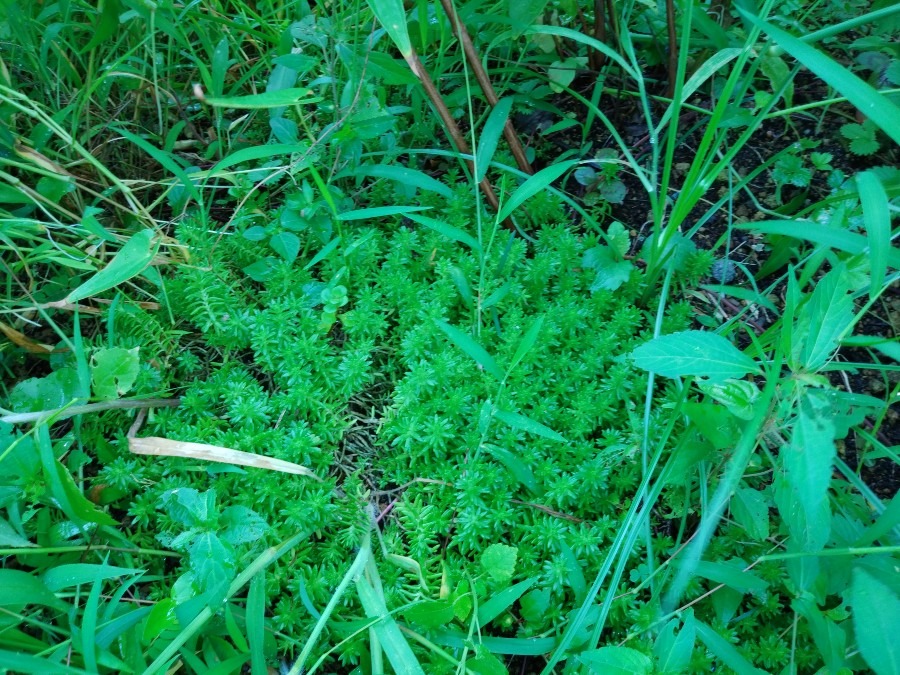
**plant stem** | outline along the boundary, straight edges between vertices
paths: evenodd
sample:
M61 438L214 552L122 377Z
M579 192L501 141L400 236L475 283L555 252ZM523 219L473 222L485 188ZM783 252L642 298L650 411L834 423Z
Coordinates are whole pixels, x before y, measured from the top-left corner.
M465 27L459 19L451 0L441 0L441 4L451 21L452 26L463 47L466 58L472 68L480 87L492 108L497 105L499 99L475 49L474 45ZM529 174L533 174L533 170L513 126L511 121L507 120L503 129L503 133L520 170Z
M181 398L167 399L137 399L117 400L88 404L58 408L50 410L25 413L8 413L0 416L0 421L8 424L39 423L52 418L56 420L65 419L77 415L115 409L132 409L158 407L176 407L181 403Z

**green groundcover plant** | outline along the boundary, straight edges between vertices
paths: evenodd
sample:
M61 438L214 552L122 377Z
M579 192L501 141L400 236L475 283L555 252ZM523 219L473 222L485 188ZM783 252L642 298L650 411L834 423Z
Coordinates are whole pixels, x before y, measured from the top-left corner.
M0 31L0 236L4 269L0 410L0 668L7 672L464 673L898 672L900 504L896 492L897 306L898 129L895 32L900 14L892 3L631 3L512 2L158 3L136 1L7 3ZM552 118L523 150L511 122L537 110ZM798 132L812 123L848 141L841 157ZM615 108L630 104L645 141L629 143ZM732 239L750 234L763 259L756 268L732 250ZM756 144L774 124L798 141L779 148ZM716 227L718 243L703 249L694 238ZM639 197L640 223L620 208ZM737 215L749 203L759 220Z

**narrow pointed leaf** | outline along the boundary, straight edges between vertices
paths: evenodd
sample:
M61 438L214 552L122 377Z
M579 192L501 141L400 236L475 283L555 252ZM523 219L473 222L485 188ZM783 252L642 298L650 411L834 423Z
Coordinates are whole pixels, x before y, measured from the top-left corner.
M517 189L503 206L498 216L498 220L502 221L509 217L520 205L546 188L579 162L573 160L551 165L531 176Z
M495 152L509 115L513 100L510 96L500 100L493 108L482 130L477 149L475 162L477 169L475 176L475 182L480 183L484 178Z
M466 244L475 251L479 251L481 247L477 239L466 232L460 229L433 218L413 213L407 213L406 217L452 240Z
M886 274L888 252L891 247L890 217L888 199L884 187L874 172L867 171L857 175L856 181L863 210L865 225L869 242L869 256L871 283L870 288L870 297L874 298L884 282Z
M510 586L495 594L488 600L479 604L478 611L478 621L481 626L485 626L499 616L507 609L537 582L537 577L533 577L529 579Z
M528 432L554 441L565 442L565 438L560 434L552 429L530 418L520 414L512 412L497 410L493 415L499 420L513 428Z
M151 230L143 230L129 239L106 266L66 296L66 302L75 303L114 287L138 275L152 262L158 247L154 234Z
M407 26L403 0L368 0L368 4L379 21L404 58L412 53L412 49Z
M898 144L900 144L900 108L866 82L832 59L799 39L751 14L742 12L748 19L772 37L779 45L816 75L844 96L869 119L877 125Z
M477 362L483 369L491 374L499 380L504 378L503 372L499 367L493 357L469 335L458 329L442 321L436 321L437 326L444 332L453 343Z
M509 368L510 372L517 366L532 349L542 329L544 320L544 316L539 316L534 322L523 337L518 346Z

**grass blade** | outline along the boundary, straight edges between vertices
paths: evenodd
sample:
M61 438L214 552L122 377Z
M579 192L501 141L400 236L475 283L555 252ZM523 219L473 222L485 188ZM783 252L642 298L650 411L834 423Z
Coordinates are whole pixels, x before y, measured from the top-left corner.
M158 243L154 238L154 233L150 230L143 230L130 238L122 247L108 264L89 279L74 290L66 297L65 302L73 304L123 283L141 273L152 261L158 248Z
M383 178L414 187L421 190L434 192L448 198L452 196L453 192L449 186L442 182L419 170L401 166L385 164L376 164L367 166L357 167L350 175L361 177Z
M88 675L89 671L57 663L38 657L11 651L0 650L0 664L14 672L38 675Z
M419 223L445 236L450 239L466 244L474 251L481 251L481 246L477 239L466 232L460 229L435 219L417 214L411 213L406 216L415 222Z
M537 577L533 577L506 588L492 596L489 600L480 604L478 608L478 621L481 626L485 626L507 609L538 581Z
M250 651L251 675L267 675L268 671L264 650L265 624L265 570L261 570L251 581L248 594L246 615L247 637Z
M530 351L533 347L542 329L544 320L544 316L539 316L534 322L523 337L518 346L508 370L511 373Z
M442 321L436 321L437 326L442 330L453 343L477 362L481 367L499 380L503 380L504 376L503 373L492 356L470 336L457 328Z
M868 245L867 239L863 236L846 230L833 228L810 221L765 221L754 223L736 224L738 228L756 230L766 234L773 234L808 240L813 243L827 246L853 254L863 253ZM891 247L886 249L887 263L890 267L900 268L900 251Z
M874 299L883 283L886 275L888 251L891 247L890 216L887 194L882 184L875 173L870 171L866 171L856 175L856 181L862 206L869 245L870 277L871 277L870 298Z
M579 163L573 160L549 166L530 177L516 190L504 205L497 217L498 221L504 221L524 202L546 188L567 171Z
M427 210L431 207L411 206L383 206L381 207L373 207L348 211L341 213L337 215L337 220L343 222L359 220L370 218L380 218L398 215L405 215L414 212Z
M276 547L271 547L262 552L245 570L240 573L230 585L226 596L226 600L232 597L263 569L283 555L309 536L309 532L300 532ZM174 638L145 670L143 675L151 675L165 670L166 666L186 642L198 632L213 616L213 612L208 605L185 627Z
M413 52L409 36L404 5L402 0L368 0L368 4L373 12L401 53L405 58Z
M247 109L254 110L275 108L294 105L310 104L322 101L321 97L314 97L312 90L304 88L291 88L279 90L268 91L253 95L229 97L202 97L202 101L213 107L235 109Z
M700 621L696 621L696 629L698 637L709 649L715 655L726 665L739 675L766 675L766 672L753 667L738 651L738 650L706 624Z
M498 410L493 413L497 419L511 427L517 429L552 440L561 442L565 442L565 438L560 434L552 429L526 416L516 413Z
M513 101L512 97L504 97L494 106L482 130L475 158L475 182L479 183L484 179L507 121Z
M894 104L870 85L826 55L788 33L764 21L758 17L742 11L742 14L768 34L787 52L846 98L899 145L900 143L900 107Z

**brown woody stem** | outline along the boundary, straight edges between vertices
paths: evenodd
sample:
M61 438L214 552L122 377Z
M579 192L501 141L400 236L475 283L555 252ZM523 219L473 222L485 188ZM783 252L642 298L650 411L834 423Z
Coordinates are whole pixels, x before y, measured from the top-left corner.
M471 151L462 133L431 78L423 66L415 50L411 49L409 53L404 56L410 68L419 79L429 99L434 106L448 134L460 153L471 156ZM500 207L498 199L488 179L484 177L479 185L492 209L499 211ZM515 226L508 217L504 222L505 227L512 231L516 230ZM474 176L474 165L472 160L466 160L470 169Z
M465 26L460 21L451 0L440 0L447 15L451 20L452 27L463 47L466 58L475 75L480 87L492 108L498 103L499 99L485 70ZM520 170L531 175L533 170L527 158L523 147L510 120L506 120L503 132Z

